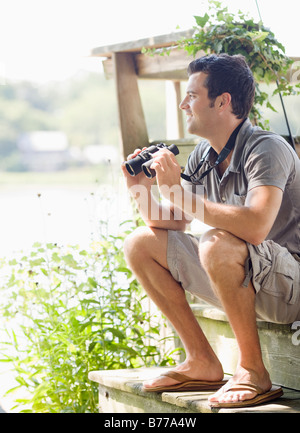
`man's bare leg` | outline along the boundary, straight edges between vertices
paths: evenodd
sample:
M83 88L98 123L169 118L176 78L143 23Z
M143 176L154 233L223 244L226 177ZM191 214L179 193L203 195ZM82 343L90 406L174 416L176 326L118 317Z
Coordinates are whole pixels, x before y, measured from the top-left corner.
M159 229L151 229L144 227L137 230L126 239L124 251L127 263L144 289L152 300L173 325L182 341L186 352L186 359L184 362L173 370L190 376L192 379L215 381L223 379L223 372L221 364L213 351L201 329L186 299L184 291L180 285L175 281L168 269L167 258L167 231ZM144 388L162 385L171 385L178 382L172 378L164 377L149 381L144 383Z
M267 392L271 386L269 375L263 363L256 322L255 307L255 292L251 283L246 287L241 286L245 278L244 271L244 265L248 254L246 243L225 231L217 230L212 230L203 235L200 250L200 260L210 279L215 292L222 304L237 340L239 351L239 358L236 371L229 383L254 383ZM209 401L228 402L234 402L255 397L256 393L249 391L240 391L224 392L229 385L225 385L211 397Z

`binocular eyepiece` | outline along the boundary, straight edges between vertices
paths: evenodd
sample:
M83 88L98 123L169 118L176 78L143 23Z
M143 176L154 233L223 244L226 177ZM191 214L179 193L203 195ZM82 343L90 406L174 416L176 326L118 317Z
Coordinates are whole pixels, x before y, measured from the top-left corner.
M152 154L153 154L163 148L166 148L170 151L175 155L179 155L179 150L175 144L171 144L170 146L167 146L163 143L159 143L161 144L151 146L141 152L134 158L125 162L125 166L128 172L132 176L137 176L142 170L146 176L150 179L156 176L155 170L150 168L152 161Z

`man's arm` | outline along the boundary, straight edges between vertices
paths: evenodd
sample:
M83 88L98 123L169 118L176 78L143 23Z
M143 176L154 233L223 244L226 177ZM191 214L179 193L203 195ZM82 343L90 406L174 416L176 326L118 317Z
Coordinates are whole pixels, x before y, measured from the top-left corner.
M185 215L182 211L177 209L172 203L163 204L156 199L152 193L152 189L155 179L150 179L145 176L143 172L134 177L130 176L123 163L122 170L127 183L127 187L131 196L132 196L136 203L141 216L144 221L149 227L174 230L184 231L192 219ZM133 154L128 156L128 159L134 158L141 150L136 150Z
M187 214L213 227L225 230L249 243L256 245L260 244L266 237L270 231L273 225L281 205L283 193L280 188L273 186L258 186L249 191L244 206L238 206L212 202L200 196L186 190L183 194L176 194L170 197L172 204ZM163 185L167 185L170 189L171 185L180 184L180 168L175 158L173 155L163 154L162 150L160 155L155 156L153 167L157 173L157 178L160 189L163 195L164 188Z
M236 206L210 202L207 200L203 200L204 212L204 222L209 225L226 230L241 239L254 245L257 245L264 241L273 226L281 204L283 194L282 190L274 186L257 186L248 192L244 206Z

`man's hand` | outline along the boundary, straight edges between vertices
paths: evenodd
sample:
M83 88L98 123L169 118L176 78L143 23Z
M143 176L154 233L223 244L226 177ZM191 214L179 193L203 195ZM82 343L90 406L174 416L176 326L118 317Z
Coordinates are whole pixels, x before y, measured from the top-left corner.
M175 185L181 186L181 178L180 176L181 172L181 168L177 161L175 155L167 149L161 149L153 155L153 162L151 166L156 172L157 183L162 194L163 195L164 186L171 188Z
M148 226L161 229L180 230L184 231L187 223L192 220L186 217L181 211L180 217L174 216L174 207L171 202L170 205L166 206L156 200L151 193L151 188L156 179L162 195L167 189L167 193L173 185L178 185L178 188L182 188L180 178L181 169L174 156L168 149L163 149L153 154L153 163L151 167L156 170L156 177L150 179L142 172L135 176L130 176L124 164L122 164L122 171L127 182L127 186L132 197L136 200L138 208L143 219ZM137 149L134 153L128 156L127 160L134 158L142 151ZM165 198L169 199L170 194L166 194ZM143 191L142 185L145 187Z
M143 185L149 190L153 184L155 180L156 179L150 179L146 176L145 175L143 171L136 176L131 176L128 172L126 168L124 162L121 167L122 169L123 174L126 180L127 186L128 187L130 193L130 188L135 186L138 185ZM127 160L129 160L135 158L141 151L147 149L145 148L141 149L143 150L137 149L135 150L133 154L128 155Z

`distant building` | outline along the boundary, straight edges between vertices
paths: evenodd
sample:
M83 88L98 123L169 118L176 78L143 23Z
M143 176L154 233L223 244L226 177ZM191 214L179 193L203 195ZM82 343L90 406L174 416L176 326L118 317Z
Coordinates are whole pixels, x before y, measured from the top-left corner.
M26 133L20 136L17 144L19 151L20 149L22 163L27 170L34 171L54 171L66 168L70 160L70 155L68 141L66 136L63 132L57 131L33 131L35 132Z
M120 158L119 154L118 149L111 145L103 145L89 145L84 148L82 153L82 157L84 161L94 165L101 164L115 164L120 162Z

